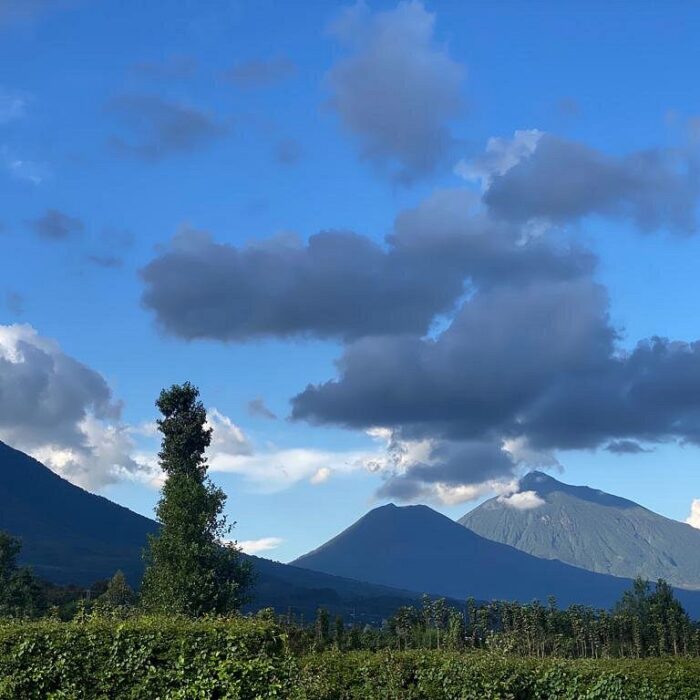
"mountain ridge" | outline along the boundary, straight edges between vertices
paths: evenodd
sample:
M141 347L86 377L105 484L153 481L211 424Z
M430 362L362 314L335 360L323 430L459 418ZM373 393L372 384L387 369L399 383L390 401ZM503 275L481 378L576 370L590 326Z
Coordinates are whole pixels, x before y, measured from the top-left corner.
M509 545L537 557L557 560L595 572L632 578L638 575L651 580L663 578L674 586L700 591L700 532L689 525L660 515L633 501L588 487L566 484L540 472L532 472L519 481L520 492L533 491L543 503L526 509L510 506L508 499L492 498L481 504L457 521L465 527L491 540Z

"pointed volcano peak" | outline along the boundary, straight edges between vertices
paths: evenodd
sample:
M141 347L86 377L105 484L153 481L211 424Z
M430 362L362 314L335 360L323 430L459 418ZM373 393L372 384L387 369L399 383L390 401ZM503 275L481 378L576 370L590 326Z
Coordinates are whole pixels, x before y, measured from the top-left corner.
M577 486L564 483L541 471L531 471L519 480L519 491L533 491L539 496L547 500L547 496L554 493L561 493L576 499L600 505L621 508L637 508L641 507L636 503L627 499L585 486Z
M536 470L528 473L519 480L519 491L534 491L542 495L566 486L551 476L541 471Z

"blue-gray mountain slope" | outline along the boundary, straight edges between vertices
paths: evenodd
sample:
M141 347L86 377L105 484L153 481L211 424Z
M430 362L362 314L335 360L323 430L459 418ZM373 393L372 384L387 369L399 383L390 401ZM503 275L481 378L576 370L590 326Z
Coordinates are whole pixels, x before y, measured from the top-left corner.
M520 481L520 491L534 491L543 502L540 506L522 510L508 505L508 501L491 498L460 519L461 524L486 538L515 547L534 556L557 560L592 571L632 578L639 575L652 581L662 577L676 587L700 589L700 531L686 524L659 515L631 501L586 487L568 485L540 472L531 472Z
M399 507L388 505L373 510L330 541L293 562L296 566L373 583L442 595L461 600L471 597L486 600L497 599L527 602L538 599L544 603L551 594L555 596L560 605L579 603L599 607L611 607L631 584L630 580L591 572L556 561L538 558L506 545L486 539L425 506ZM691 615L700 616L700 593L680 590L679 596Z

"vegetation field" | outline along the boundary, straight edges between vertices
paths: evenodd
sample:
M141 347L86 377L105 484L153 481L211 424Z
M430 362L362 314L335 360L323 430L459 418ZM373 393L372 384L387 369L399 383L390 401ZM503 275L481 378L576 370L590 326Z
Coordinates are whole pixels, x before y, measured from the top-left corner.
M430 650L328 651L317 653L292 653L284 629L273 623L254 619L186 620L138 618L126 621L95 619L67 623L58 621L6 622L0 625L0 699L5 700L77 700L218 698L222 699L287 698L294 700L423 700L554 699L687 700L700 698L700 659L673 657L668 658L575 660L525 658L484 651L459 652Z

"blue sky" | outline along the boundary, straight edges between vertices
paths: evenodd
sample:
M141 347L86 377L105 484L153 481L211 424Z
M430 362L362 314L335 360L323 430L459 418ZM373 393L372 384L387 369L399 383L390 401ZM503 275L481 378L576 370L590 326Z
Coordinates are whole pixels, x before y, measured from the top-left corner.
M321 231L353 232L381 252L392 248L398 217L445 191L481 210L519 256L527 246L584 248L599 261L586 273L582 304L562 293L557 307L574 326L593 286L607 291L609 302L592 310L594 333L615 329L615 358L653 335L691 343L697 339L700 239L695 231L699 97L692 78L700 59L697 39L700 11L694 3L368 2L364 7L328 2L48 2L0 2L0 345L0 438L36 455L71 479L148 515L157 499L153 470L155 399L161 387L188 379L199 385L207 407L216 408L221 442L211 476L226 489L238 540L281 539L267 554L286 561L317 545L382 500L424 501L455 517L532 466L560 464L563 479L620 493L672 518L685 519L700 491L696 424L700 411L694 345L669 356L659 371L657 403L621 425L582 427L580 441L523 414L564 391L568 402L557 411L592 411L575 400L598 375L578 355L534 391L528 408L475 430L463 403L458 427L434 422L434 410L408 422L396 401L386 408L383 437L369 436L361 416L375 409L370 389L343 375L347 352L358 368L370 352L403 357L399 339L380 343L364 325L385 297L368 295L376 274L348 252L349 292L323 278L347 308L316 309L322 282L295 298L284 280L316 274L293 262L309 237ZM395 335L428 345L457 317L470 294L433 309L431 330L414 323ZM461 275L476 299L512 283L513 271L500 263L498 278ZM516 435L537 443L537 458L511 454L507 465L489 449ZM175 278L184 295L174 303L146 300L144 293L166 291L177 260L198 272ZM289 421L291 398L335 378L356 404L317 391L296 402L298 419ZM434 251L429 246L416 276L429 294L447 274L432 265ZM634 400L635 361L607 371ZM499 344L519 361L530 344L498 327ZM279 252L270 267L257 268L241 251L268 246ZM584 172L566 193L553 173ZM231 321L241 309L251 309L253 332ZM515 161L494 163L493 137ZM419 414L420 395L406 389L407 412ZM585 384L565 390L554 384L566 373ZM513 150L524 140L515 133L537 135L527 151ZM403 310L400 294L396 309L385 311L387 328ZM621 393L601 391L601 403L614 405ZM630 448L623 455L604 448L623 440ZM469 182L454 172L458 162L469 164ZM517 226L536 242L507 238ZM283 324L297 313L304 317L291 331ZM688 391L674 403L673 381ZM214 306L226 319L207 322ZM391 274L399 263L390 259L381 275ZM264 328L255 326L263 312L271 315Z

